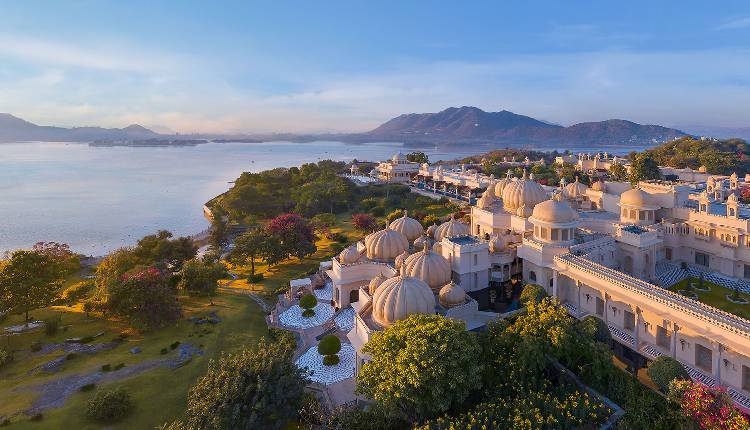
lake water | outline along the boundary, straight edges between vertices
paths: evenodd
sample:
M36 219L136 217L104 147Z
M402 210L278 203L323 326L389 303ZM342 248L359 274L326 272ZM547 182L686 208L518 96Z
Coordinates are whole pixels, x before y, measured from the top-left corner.
M212 197L225 191L241 172L294 166L323 159L348 160L379 160L388 158L402 149L400 144L377 143L356 145L331 142L291 143L284 142L262 143L211 143L188 147L94 147L81 143L50 143L33 142L0 144L0 252L32 246L36 241L55 241L67 243L76 251L89 255L102 255L119 247L133 244L140 238L161 229L167 229L178 235L196 234L209 226L202 213L202 205ZM432 160L457 158L470 152L441 153L426 151Z

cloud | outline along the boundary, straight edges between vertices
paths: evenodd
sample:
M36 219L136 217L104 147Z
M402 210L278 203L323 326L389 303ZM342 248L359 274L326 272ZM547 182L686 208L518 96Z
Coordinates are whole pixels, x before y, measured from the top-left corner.
M744 17L727 21L717 27L717 29L721 30L736 29L746 28L750 27L750 17Z

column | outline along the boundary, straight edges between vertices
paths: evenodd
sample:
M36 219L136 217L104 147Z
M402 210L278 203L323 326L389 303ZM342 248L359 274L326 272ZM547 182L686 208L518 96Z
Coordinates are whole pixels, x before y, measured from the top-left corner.
M555 270L553 270L553 281L552 292L552 296L559 299L558 292L558 272Z
M635 312L636 310L636 317L634 334L635 344L635 348L637 352L639 348L639 339L640 327L642 323L643 319L642 316L642 312L640 308L636 306Z
M609 321L609 317L608 316L610 311L609 304L609 297L610 297L608 293L605 293L604 310L604 315L605 321L608 325Z
M717 383L721 384L721 379L722 351L723 347L721 343L717 342L712 342L713 349L712 356L712 365L713 375Z
M578 280L575 281L575 282L577 290L577 304L579 312L581 312L582 314L581 299L581 282Z
M676 353L677 335L679 330L679 326L676 325L678 324L673 323L673 328L671 336L671 357L676 360Z

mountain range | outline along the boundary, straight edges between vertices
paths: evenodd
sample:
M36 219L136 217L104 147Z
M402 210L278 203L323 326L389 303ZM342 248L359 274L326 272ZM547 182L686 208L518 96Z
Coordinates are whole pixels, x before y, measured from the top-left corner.
M168 144L178 144L182 141L195 138L231 140L235 139L308 141L315 140L338 140L348 142L388 141L403 142L408 145L432 144L443 145L459 145L464 143L521 145L530 144L541 145L592 145L655 144L688 134L683 131L658 125L644 125L620 119L580 123L566 127L504 110L497 112L487 112L475 107L451 107L436 113L417 113L403 114L388 121L368 132L344 134L297 134L189 135L161 134L136 124L121 128L81 127L68 128L37 125L9 114L0 114L0 142L29 141L104 142L163 140Z

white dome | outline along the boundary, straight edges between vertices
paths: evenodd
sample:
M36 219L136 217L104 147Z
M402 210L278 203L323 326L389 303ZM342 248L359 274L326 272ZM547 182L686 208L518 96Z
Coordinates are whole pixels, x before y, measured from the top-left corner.
M606 185L603 180L602 180L594 182L591 186L591 189L596 191L605 192L606 190Z
M420 280L412 277L397 276L385 280L375 291L372 307L372 317L376 323L384 327L388 327L397 321L402 320L413 314L421 314L430 315L435 313L435 296L427 284Z
M387 228L370 234L365 237L365 245L368 258L374 260L392 260L408 249L408 241L404 235L387 227Z
M432 241L431 240L426 234L423 234L413 242L414 249L424 249L425 245L427 246L431 246L432 245Z
M431 225L426 229L426 233L429 237L434 238L434 234L435 230L439 227L435 224L432 225Z
M402 275L413 277L421 280L428 284L433 290L437 290L451 279L451 269L448 262L445 258L426 247L424 250L411 255L405 260L401 269Z
M512 178L509 170L506 178L502 179L495 183L494 190L495 197L502 198L504 189L508 184L512 182Z
M368 291L370 295L370 296L374 296L375 293L378 288L387 278L381 273L379 273L376 277L371 280L368 285Z
M527 178L525 172L523 178L512 182L506 185L502 192L503 206L505 210L511 213L516 213L517 209L524 205L532 209L537 204L547 199L547 195L543 188L536 182Z
M394 261L394 265L397 270L401 268L406 259L409 257L409 253L406 251L403 252L396 257Z
M439 292L439 301L442 306L446 308L451 308L460 305L464 304L466 300L466 294L464 289L459 285L452 281L441 288Z
M533 211L534 210L525 205L521 205L523 206L518 207L515 212L516 215L523 218L527 218L531 216Z
M495 203L494 187L490 186L484 192L481 197L477 200L476 206L482 209L487 209Z
M397 163L406 159L404 155L400 152L399 152L392 157L392 161L395 163Z
M653 210L658 209L658 206L653 203L649 194L637 188L634 188L623 193L620 197L620 206L629 206L642 209L649 209Z
M403 234L410 243L421 236L424 230L420 222L415 219L408 217L406 211L405 211L403 216L391 222L389 226L390 228Z
M470 234L470 227L465 223L455 220L453 215L450 220L440 225L433 233L435 241L439 242L445 237L450 237Z
M565 224L573 222L578 219L578 215L576 211L572 209L568 203L558 200L560 198L556 196L555 198L537 204L533 210L531 222L540 221L552 224Z
M348 247L341 251L338 257L340 264L351 264L356 262L360 259L361 255L357 248L356 244L355 244Z
M588 188L585 184L579 182L578 177L576 177L575 182L571 183L564 187L563 194L566 198L573 199L585 196Z

